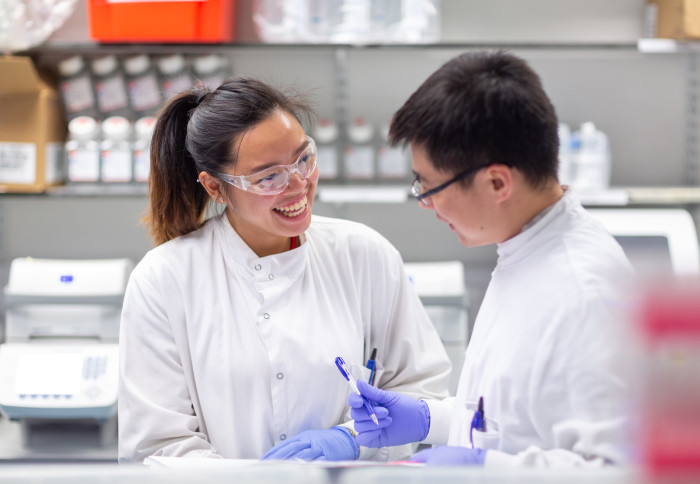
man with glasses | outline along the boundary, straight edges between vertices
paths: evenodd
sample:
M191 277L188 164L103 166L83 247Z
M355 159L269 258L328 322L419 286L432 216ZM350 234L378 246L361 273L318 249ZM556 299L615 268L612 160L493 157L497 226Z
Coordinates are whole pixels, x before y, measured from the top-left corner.
M616 241L584 209L575 195L559 184L557 177L558 153L557 117L536 73L521 58L500 52L469 52L449 61L429 77L395 114L390 131L391 142L410 144L415 178L410 189L422 207L430 209L456 233L463 246L471 247L497 243L498 261L474 325L455 402L419 400L359 383L360 392L373 402L380 429L369 420L358 396L349 397L360 445L383 447L411 441L449 445L422 450L411 460L435 465L540 466L597 466L625 461L624 432L627 421L627 379L615 361L621 350L621 321L614 313L618 278L631 275L631 266Z

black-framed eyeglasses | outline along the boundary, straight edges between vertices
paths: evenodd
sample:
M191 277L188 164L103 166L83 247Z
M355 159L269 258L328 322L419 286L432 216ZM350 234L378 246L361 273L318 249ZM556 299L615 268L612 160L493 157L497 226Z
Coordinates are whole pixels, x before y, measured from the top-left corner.
M461 172L449 180L442 184L423 193L423 187L418 175L415 175L414 179L410 187L410 191L413 197L420 203L425 206L428 205L425 199L443 190L452 184L467 177L468 176L490 165L492 163L485 163L487 164L478 165Z

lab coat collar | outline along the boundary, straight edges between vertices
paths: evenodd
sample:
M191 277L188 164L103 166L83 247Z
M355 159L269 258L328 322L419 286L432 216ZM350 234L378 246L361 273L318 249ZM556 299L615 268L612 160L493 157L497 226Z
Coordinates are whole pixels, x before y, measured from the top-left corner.
M498 264L519 260L527 255L533 249L529 246L529 242L545 230L549 230L563 223L567 213L577 209L582 209L580 200L568 189L558 201L535 216L533 220L524 226L521 232L515 236L502 243L497 244ZM559 233L556 230L552 233Z
M250 281L263 283L277 281L293 281L299 278L304 270L308 254L308 247L305 234L300 235L300 245L296 249L260 258L243 240L231 225L224 212L211 221L216 224L215 231L227 266L238 275Z

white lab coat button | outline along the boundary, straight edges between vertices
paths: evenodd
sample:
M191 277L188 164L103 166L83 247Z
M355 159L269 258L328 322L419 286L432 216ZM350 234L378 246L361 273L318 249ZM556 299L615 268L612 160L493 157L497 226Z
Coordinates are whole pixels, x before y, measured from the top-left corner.
M262 266L260 264L256 264L254 267L256 271L260 271L262 268Z
M276 374L277 378L278 379L280 380L284 378L284 374L281 372L280 372Z
M265 320L270 319L270 315L268 313L264 313L264 315L263 316Z
M274 275L273 274L269 274L269 276L268 276L270 280L273 280L274 279Z
M281 434L279 438L281 439L279 440L285 440L287 438L286 435L287 434Z

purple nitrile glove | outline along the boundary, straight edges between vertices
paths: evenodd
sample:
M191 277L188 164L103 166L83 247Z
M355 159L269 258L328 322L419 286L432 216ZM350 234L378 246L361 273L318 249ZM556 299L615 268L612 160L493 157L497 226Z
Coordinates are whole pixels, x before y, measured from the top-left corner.
M422 450L414 455L409 460L410 462L423 463L427 465L446 466L459 466L463 465L474 466L483 466L487 452L485 449L454 446L440 446Z
M347 428L337 426L330 429L304 431L272 448L260 460L285 460L290 459L309 460L327 460L331 461L344 460L356 460L359 456L359 446Z
M354 426L358 434L356 439L360 445L368 447L381 447L392 446L421 441L427 436L430 426L430 413L427 404L423 401L394 392L381 390L362 381L358 381L358 388L363 396L372 401L380 425L377 425L371 420L363 406L363 400L355 393L351 393L348 398L348 403L351 408L351 416L355 421Z

